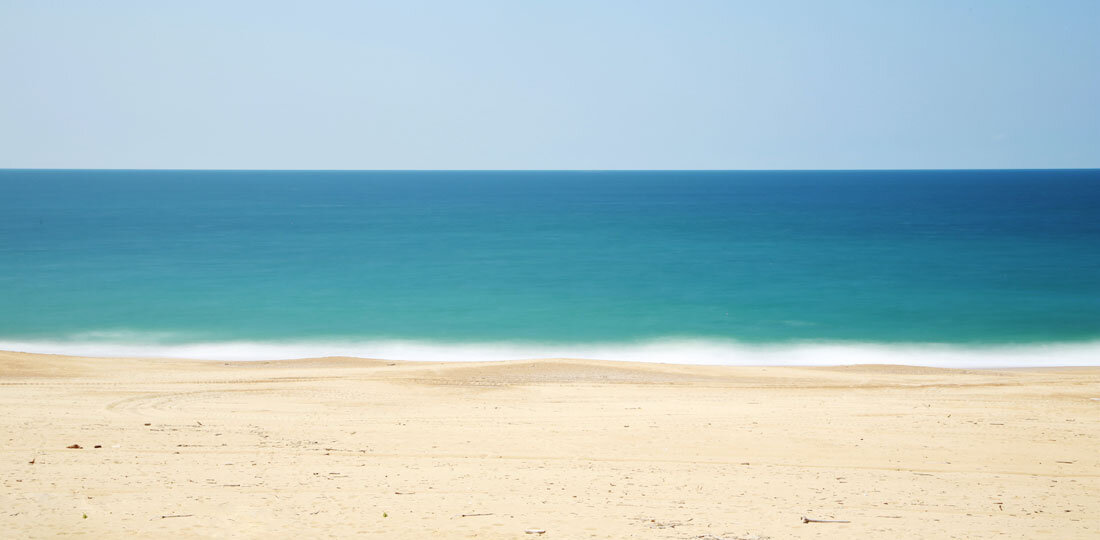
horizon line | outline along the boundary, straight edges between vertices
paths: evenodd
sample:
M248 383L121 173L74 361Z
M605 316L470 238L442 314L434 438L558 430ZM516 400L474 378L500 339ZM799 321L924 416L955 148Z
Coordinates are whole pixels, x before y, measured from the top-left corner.
M93 171L116 172L298 172L940 172L963 171L1100 171L1100 167L1045 167L1023 168L984 168L980 167L966 168L823 168L819 169L809 168L774 169L758 168L734 169L710 169L700 168L674 169L670 168L650 169L639 168L607 169L584 169L574 168L552 169L449 169L438 168L418 169L333 169L291 168L286 169L270 168L67 168L29 167L0 167L0 171Z

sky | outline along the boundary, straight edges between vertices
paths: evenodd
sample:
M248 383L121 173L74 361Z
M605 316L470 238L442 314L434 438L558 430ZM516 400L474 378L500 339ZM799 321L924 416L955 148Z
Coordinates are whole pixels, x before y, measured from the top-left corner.
M159 2L0 0L0 168L307 169L792 169L1098 168L1100 159L1100 1L1080 1L638 1L232 1Z

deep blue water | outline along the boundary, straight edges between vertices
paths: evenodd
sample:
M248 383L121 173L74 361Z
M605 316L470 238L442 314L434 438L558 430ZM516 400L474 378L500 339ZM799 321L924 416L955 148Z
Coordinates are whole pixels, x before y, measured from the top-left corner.
M197 342L348 342L618 344L677 339L766 344L815 342L995 345L1100 341L1100 171L614 172L0 171L0 344L78 342L192 343Z

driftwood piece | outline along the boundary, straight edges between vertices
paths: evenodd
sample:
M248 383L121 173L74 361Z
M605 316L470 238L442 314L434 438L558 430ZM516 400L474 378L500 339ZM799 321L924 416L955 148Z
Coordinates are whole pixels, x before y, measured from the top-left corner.
M851 523L847 520L824 520L810 519L804 516L803 515L801 519L804 524L809 523Z

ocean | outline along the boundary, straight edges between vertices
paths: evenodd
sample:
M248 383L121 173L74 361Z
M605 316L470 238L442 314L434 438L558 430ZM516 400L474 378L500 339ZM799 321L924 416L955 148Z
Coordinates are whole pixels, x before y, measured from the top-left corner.
M69 354L254 359L347 355L416 360L489 360L559 356L705 364L796 364L896 363L962 367L1100 364L1100 170L876 171L210 171L0 170L0 349Z

